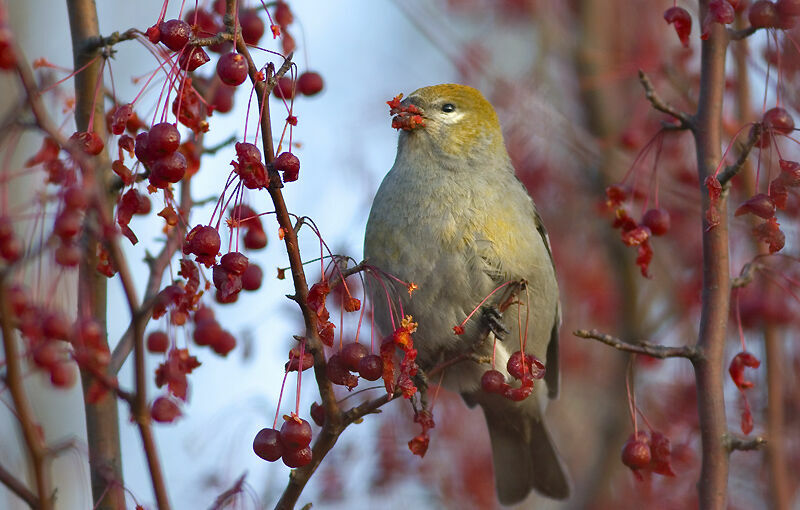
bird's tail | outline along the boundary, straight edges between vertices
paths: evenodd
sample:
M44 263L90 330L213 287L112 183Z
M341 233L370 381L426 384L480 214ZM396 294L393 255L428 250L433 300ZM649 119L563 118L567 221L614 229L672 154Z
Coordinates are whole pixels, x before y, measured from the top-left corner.
M491 440L496 486L499 501L506 506L523 500L534 489L543 496L558 499L565 499L569 496L570 488L565 468L554 446L549 433L541 417L525 413L520 405L506 400L505 402L480 402L486 418Z

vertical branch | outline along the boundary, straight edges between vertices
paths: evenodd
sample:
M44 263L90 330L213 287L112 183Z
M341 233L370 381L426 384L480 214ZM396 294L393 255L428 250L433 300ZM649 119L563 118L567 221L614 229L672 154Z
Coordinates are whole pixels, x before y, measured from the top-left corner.
M766 354L766 370L767 396L766 426L768 439L765 450L767 464L769 469L767 499L771 501L773 510L788 510L790 505L790 493L785 451L784 419L785 421L783 362L785 354L783 347L783 339L774 323L767 321L764 325L764 342ZM732 49L736 80L736 103L737 117L741 124L752 121L754 117L751 105L751 92L748 62L748 39L744 38L735 42ZM757 192L752 160L748 158L744 163L740 172L742 176L741 182L746 196L752 196ZM769 254L768 247L763 243L755 241L755 247L760 254ZM748 26L740 13L737 17L737 30L743 30ZM767 289L768 294L775 289Z
M729 311L730 287L727 211L727 199L725 195L713 204L704 183L706 177L713 174L721 158L721 120L725 78L725 61L728 39L726 27L713 22L708 40L702 41L700 91L694 131L703 215L703 281L701 314L697 347L701 350L702 356L692 362L695 372L702 445L702 467L698 486L700 509L722 509L726 508L729 455L725 441L727 428L723 387L724 377L724 349ZM715 206L722 221L716 226L710 227L704 213ZM708 0L701 0L698 19L704 19L708 8Z
M123 488L117 401L114 395L108 394L95 404L85 403L92 491L98 509L120 509L125 507ZM104 341L107 345L106 311L107 301L107 281L96 270L98 248L100 241L96 235L88 234L85 239L84 254L79 269L79 282L78 297L79 317L91 316L101 325ZM99 58L75 76L75 116L76 128L80 131L86 131L92 118L94 130L104 139L106 133L105 118L102 105L102 96L96 101L97 84L102 72L103 59ZM73 63L75 70L83 67L99 54L100 49L90 49L90 42L100 37L95 0L67 0L67 4L73 48ZM94 168L104 169L109 167L109 159L105 151L95 158L95 162L84 176L89 182L97 180L104 181L102 174L94 175ZM108 208L108 196L104 193L98 193L95 202L98 208ZM93 379L86 371L81 371L85 395ZM87 224L96 220L96 213L91 215L87 213ZM87 229L87 231L103 231L100 229Z
M45 444L23 386L23 378L16 336L11 325L12 314L5 283L4 275L0 280L0 327L2 331L2 342L4 351L6 370L6 381L14 406L14 410L19 420L27 451L31 459L31 465L35 481L39 510L50 510L54 507L51 495L49 465Z

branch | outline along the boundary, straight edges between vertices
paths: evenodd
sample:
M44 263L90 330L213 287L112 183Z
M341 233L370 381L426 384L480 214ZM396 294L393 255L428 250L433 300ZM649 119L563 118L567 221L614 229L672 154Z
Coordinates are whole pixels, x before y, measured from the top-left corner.
M664 101L658 94L649 78L641 68L638 73L640 82L645 90L645 95L648 100L655 109L671 116L681 122L677 129L695 129L694 122L691 116L686 113L681 111Z
M597 340L618 350L652 357L662 359L679 357L694 360L702 358L700 351L695 346L672 347L651 343L643 341L635 344L627 342L607 334L594 330L577 330L572 333L578 337Z
M747 141L741 146L739 156L736 162L726 167L723 171L718 174L717 178L721 185L725 186L744 166L751 152L755 145L759 140L764 126L760 123L755 123Z
M736 40L734 41L742 40L748 37L756 32L757 28L751 26L743 29L728 29L728 36L730 40Z
M14 410L20 424L27 451L31 459L31 465L35 479L36 491L39 504L37 508L41 510L51 510L53 506L50 490L49 466L47 464L47 450L44 443L44 439L36 422L34 413L25 391L16 335L13 330L11 308L4 279L0 279L0 326L6 366L6 375L5 380L14 405ZM7 484L12 490L12 486Z
M725 442L728 449L731 452L736 450L745 451L759 450L768 445L768 441L763 437L759 436L752 438L741 437L730 433L725 435Z
M0 464L0 482L7 488L21 499L25 501L32 509L40 508L39 499L36 494L35 494L28 489L26 485L13 474Z
M700 510L721 510L727 507L729 452L724 441L727 426L724 389L725 371L724 351L726 342L726 331L730 310L730 261L727 213L727 200L724 196L712 203L704 185L706 178L713 175L721 158L723 97L725 92L725 67L728 44L728 31L723 25L711 23L709 38L701 42L701 67L698 106L693 133L695 140L699 190L702 201L702 288L700 322L696 347L704 355L692 360L696 382L698 413L702 450L702 464L698 483L699 505ZM722 221L713 226L708 225L707 212L715 206ZM709 8L709 0L700 0L699 19L703 19Z

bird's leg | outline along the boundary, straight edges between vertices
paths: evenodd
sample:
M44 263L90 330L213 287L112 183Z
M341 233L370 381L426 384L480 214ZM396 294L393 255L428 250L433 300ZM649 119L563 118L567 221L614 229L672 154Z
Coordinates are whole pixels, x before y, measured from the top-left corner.
M482 312L483 318L489 331L495 335L498 339L502 339L504 334L506 334L510 332L505 326L502 321L502 314L498 307L494 305L487 305L482 308Z

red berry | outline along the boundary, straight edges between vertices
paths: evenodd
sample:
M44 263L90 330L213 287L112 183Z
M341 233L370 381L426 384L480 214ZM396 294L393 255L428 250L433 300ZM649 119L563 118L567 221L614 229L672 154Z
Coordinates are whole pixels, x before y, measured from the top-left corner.
M163 182L170 183L178 183L184 176L187 169L187 161L183 154L179 152L173 152L171 154L157 158L152 164L150 176L150 180L153 185L157 187L162 187L155 184Z
M215 320L215 315L213 309L207 306L200 306L195 313L193 318L196 323L206 320Z
M65 242L58 246L55 251L55 259L56 263L64 267L76 267L80 262L82 254L81 250L78 245L70 242Z
M280 430L280 439L283 446L289 450L298 450L304 448L310 444L312 437L312 432L309 422L294 415L286 417L284 422Z
M297 180L299 175L300 163L298 158L290 152L283 152L277 156L273 163L274 168L279 171L284 172L283 178L284 182L291 182Z
M294 84L293 80L289 77L283 75L277 82L274 88L273 93L277 98L282 98L286 100L291 100L294 96Z
M216 256L219 252L221 241L218 233L215 228L207 225L196 225L187 235L183 251L186 254L192 253L201 256Z
M294 347L289 352L289 361L285 365L285 370L290 371L297 371L300 364L300 347ZM307 351L303 351L302 362L302 372L312 367L314 363L313 355Z
M44 316L41 320L41 326L44 337L51 340L66 340L69 338L70 330L70 325L63 313L56 311L51 311Z
M222 330L220 334L215 337L209 345L215 353L221 356L225 356L236 347L236 338L230 333L228 331Z
M137 135L135 139L135 146L134 153L137 159L145 165L149 165L156 157L150 149L149 138L148 132L142 132Z
M176 126L168 122L163 122L154 125L149 131L148 138L147 148L154 157L164 156L175 152L179 147L181 136Z
M87 208L89 200L88 195L82 187L75 185L65 189L63 194L64 204L66 208L79 210L83 210Z
M280 436L277 430L270 428L264 428L258 432L253 441L253 450L259 457L270 462L276 461L283 455L284 449L280 441Z
M358 371L361 377L369 381L377 381L383 374L383 359L378 355L372 354L368 354L359 361Z
M267 238L266 234L263 230L256 228L249 228L245 234L244 239L244 247L250 250L254 250L263 249L267 244Z
M491 393L502 394L506 385L505 378L502 373L496 370L487 370L483 375L481 379L481 386L484 392Z
M210 102L210 104L216 112L223 113L227 113L231 111L234 104L233 99L236 88L220 83L216 88L213 96Z
M800 16L800 0L778 0L776 4L776 8L780 16L784 17L793 16Z
M265 30L265 26L264 22L258 14L257 9L248 9L241 12L239 16L239 20L241 27L241 34L246 44L251 45L256 45L264 34Z
M523 378L522 384L518 389L506 384L503 389L503 396L508 399L517 402L524 400L533 392L533 379L529 377Z
M324 407L316 402L311 403L310 413L312 418L315 423L320 427L324 425L326 415Z
M163 396L159 396L153 403L151 407L151 417L156 421L162 423L169 423L173 421L178 417L182 415L182 413L177 403L169 397Z
M310 463L312 459L312 451L310 447L306 447L301 449L285 451L283 455L283 461L286 466L292 468L296 468L304 466Z
M319 73L306 71L298 77L297 84L297 88L300 93L307 96L312 96L320 92L324 86L323 79Z
M682 8L676 6L666 10L664 14L665 21L669 24L673 24L676 32L683 46L688 48L692 21L689 12Z
M765 112L762 121L766 128L779 133L787 135L791 133L794 129L794 121L790 114L784 109L780 107L776 107Z
M759 0L752 4L748 12L748 19L752 27L757 28L771 28L775 27L779 24L778 13L775 4L768 0Z
M658 209L650 209L643 214L642 224L649 228L653 236L660 236L666 233L670 229L671 223L669 212L659 207Z
M75 209L63 209L58 215L55 220L52 232L63 240L67 240L73 238L81 230L83 218L83 214Z
M634 439L633 436L627 440L623 447L621 454L622 462L628 467L633 470L641 469L647 467L651 460L651 453L649 445L644 441L640 439Z
M207 318L197 319L197 312L195 315L195 328L193 334L193 339L198 346L203 346L215 344L219 342L218 337L222 335L223 331L220 325L213 317L209 319ZM200 310L210 310L210 308L204 308Z
M279 0L276 5L272 17L275 22L281 27L285 27L293 22L293 15L288 5L283 1Z
M160 41L171 50L177 51L183 48L189 40L191 33L191 27L184 21L177 19L172 19L165 22L160 25Z
M344 365L349 371L358 372L360 362L365 356L369 354L369 349L361 343L353 342L344 345L339 355Z
M260 288L263 280L263 271L258 265L251 263L242 275L242 289L249 291L254 291Z
M44 342L33 349L32 354L33 361L38 367L50 370L64 359L64 352L57 342Z
M510 357L507 363L507 369L510 375L516 379L522 379L530 373L532 362L532 356L528 354L525 355L524 366L523 365L523 359L521 351L515 351Z
M245 59L240 53L227 53L219 58L217 65L217 73L221 81L226 84L232 86L237 86L244 82L248 74L248 67Z
M75 368L72 363L59 362L54 364L49 367L51 384L56 387L61 388L70 388L75 384L77 377Z
M193 72L198 68L208 62L210 58L202 48L188 44L183 51L179 59L179 64L180 68L189 72Z
M92 155L98 155L104 149L104 143L97 133L93 132L76 132L68 138L70 143L87 154Z
M169 346L170 341L168 336L165 332L161 331L154 331L149 334L147 338L147 348L150 352L157 353L162 353L166 352Z
M239 276L243 274L247 268L249 263L248 258L240 252L229 252L221 257L220 262L221 266L230 273Z
M215 12L221 16L225 14L226 14L226 8L227 8L226 4L226 0L215 0L213 3L213 8L214 12Z
M358 383L358 378L349 372L340 355L334 353L328 360L326 370L326 374L328 378L332 383L345 386L349 389L354 388Z
M219 27L212 13L203 9L199 9L195 10L188 10L183 19L194 28L196 27L201 37L207 37L215 34L219 31Z

